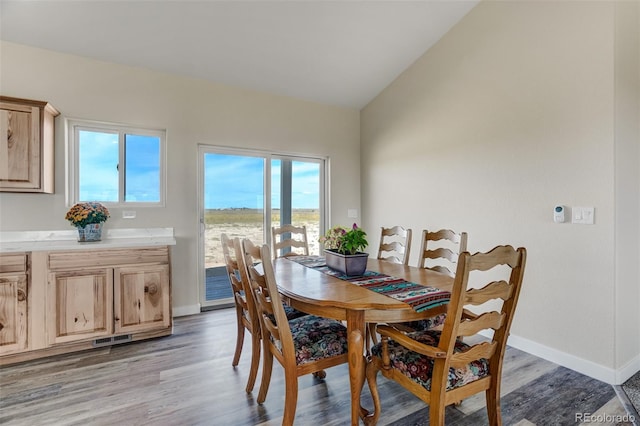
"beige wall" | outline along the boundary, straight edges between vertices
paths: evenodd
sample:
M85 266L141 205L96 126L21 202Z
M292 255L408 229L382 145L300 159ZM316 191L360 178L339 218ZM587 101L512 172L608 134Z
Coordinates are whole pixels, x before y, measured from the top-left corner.
M638 225L640 214L639 166L637 121L619 123L620 88L616 83L617 67L632 67L639 57L616 61L616 39L638 40L638 20L625 23L622 33L616 31L616 4L609 2L482 2L475 8L438 43L368 105L361 114L362 198L364 225L369 230L398 223L412 228L418 236L422 229L451 228L469 233L469 251L483 251L504 243L528 248L528 261L524 286L512 331L511 344L609 382L619 381L621 375L629 376L639 368L640 325L637 317L639 274ZM596 225L555 224L552 220L555 204L596 207ZM629 77L632 100L624 106L638 117L638 73ZM624 223L617 224L618 207L626 206ZM616 172L621 154L626 162L621 177ZM419 240L414 238L412 264L416 262ZM632 236L623 241L618 238L628 229ZM616 261L621 252L625 252L624 262Z
M172 250L174 313L188 313L198 309L198 178L197 174L198 144L206 144L312 154L330 157L331 179L332 222L347 223L347 208L360 208L359 191L359 111L327 106L244 90L123 66L2 42L0 46L0 93L9 96L49 101L62 113L56 122L56 190L54 195L0 194L0 230L69 230L69 224L65 220L65 149L64 118L68 117L121 123L167 130L168 185L167 204L165 208L136 208L138 218L123 220L120 209L112 209L112 217L105 226L112 228L174 227L178 243Z

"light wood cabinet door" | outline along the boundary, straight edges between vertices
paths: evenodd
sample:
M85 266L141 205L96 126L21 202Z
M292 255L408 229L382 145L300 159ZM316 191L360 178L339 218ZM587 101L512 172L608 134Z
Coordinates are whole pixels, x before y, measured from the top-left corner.
M99 337L111 335L113 331L113 269L109 268L102 269L52 272L48 274L47 307L47 338L50 345L81 340L94 339Z
M7 192L40 192L53 193L54 189L54 119L59 113L56 109L46 102L6 97L0 96L0 191Z
M114 297L115 333L125 333L169 327L171 326L170 291L170 274L168 265L152 265L115 268Z
M28 292L27 294L28 283L26 274L0 274L0 355L24 351L28 349L28 324L27 320Z

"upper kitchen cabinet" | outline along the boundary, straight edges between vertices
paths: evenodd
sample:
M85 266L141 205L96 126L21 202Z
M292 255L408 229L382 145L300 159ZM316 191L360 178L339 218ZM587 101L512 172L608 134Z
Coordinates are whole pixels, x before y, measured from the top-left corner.
M54 193L54 119L60 113L47 102L0 96L0 192Z

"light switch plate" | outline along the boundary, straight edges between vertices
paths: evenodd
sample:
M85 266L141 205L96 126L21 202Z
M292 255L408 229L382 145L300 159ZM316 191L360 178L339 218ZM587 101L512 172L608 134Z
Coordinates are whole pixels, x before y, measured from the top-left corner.
M131 219L136 217L136 211L123 211L122 213L122 217L125 219Z
M577 224L594 224L594 220L595 208L593 207L583 207L577 206L572 208L572 223Z
M350 218L356 218L358 217L357 210L358 209L348 209L347 216Z

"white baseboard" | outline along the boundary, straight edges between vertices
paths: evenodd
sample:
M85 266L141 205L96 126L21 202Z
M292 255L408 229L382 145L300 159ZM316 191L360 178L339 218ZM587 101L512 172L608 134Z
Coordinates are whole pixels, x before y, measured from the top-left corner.
M616 384L622 384L625 382L636 373L640 370L640 353L624 366L616 371Z
M179 307L174 306L172 312L173 317L177 317L191 315L200 313L201 308L200 304L194 304L196 305L181 306L177 306Z
M609 384L614 385L623 383L625 379L621 383L621 379L624 375L617 372L613 369L605 367L596 363L563 352L546 346L522 337L510 335L507 344L513 347L583 374ZM627 378L634 374L638 370L634 370Z

